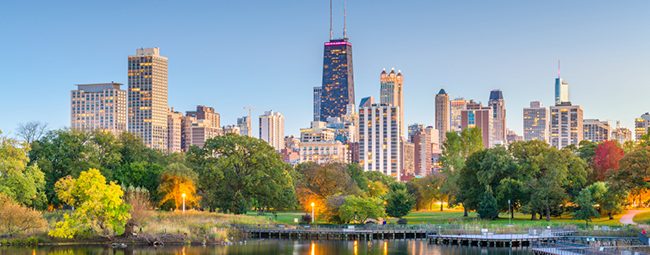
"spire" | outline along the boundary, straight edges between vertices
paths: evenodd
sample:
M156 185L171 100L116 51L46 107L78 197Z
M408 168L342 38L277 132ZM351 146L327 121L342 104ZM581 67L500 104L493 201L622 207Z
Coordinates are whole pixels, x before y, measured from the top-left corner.
M329 38L330 42L333 38L333 22L332 18L333 20L332 7L332 0L330 0L330 23Z
M561 70L560 61L558 58L558 78L562 77L560 76L561 72Z
M343 35L343 39L347 39L347 21L346 23L347 15L347 0L344 0L344 18Z

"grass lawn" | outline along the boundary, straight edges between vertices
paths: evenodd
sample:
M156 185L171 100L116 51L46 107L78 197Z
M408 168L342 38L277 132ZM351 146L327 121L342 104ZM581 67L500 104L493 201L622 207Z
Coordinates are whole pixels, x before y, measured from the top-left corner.
M442 212L438 211L413 211L403 218L408 219L408 224L431 224L435 225L446 224L474 225L478 227L502 227L510 224L507 213L500 214L500 218L492 221L478 219L476 212L470 212L469 217L465 218L462 210L446 210ZM530 214L515 213L515 218L512 220L512 224L519 227L543 227L550 226L577 225L584 225L584 221L573 219L569 214L558 217L553 217L550 222L543 220L530 221ZM273 221L278 224L294 224L294 218L299 218L306 212L296 211L289 212L277 212L277 218L271 213L267 213L258 216L257 212L250 212L246 215L263 218ZM614 220L609 220L607 216L593 219L590 225L611 226L619 226L623 225L619 221L622 214L614 215ZM397 218L389 218L388 223L397 223ZM323 224L326 223L323 219L318 219L317 215L317 223ZM650 223L650 211L646 214L646 218Z
M650 211L646 212L640 213L634 216L633 221L639 224L650 224Z

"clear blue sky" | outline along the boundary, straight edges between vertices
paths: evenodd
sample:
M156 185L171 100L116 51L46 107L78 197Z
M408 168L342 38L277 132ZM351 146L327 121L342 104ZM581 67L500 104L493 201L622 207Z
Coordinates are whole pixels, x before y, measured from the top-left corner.
M75 83L127 82L127 57L140 47L161 47L161 53L169 58L169 104L178 110L186 111L198 104L211 105L221 114L223 125L234 123L237 117L245 114L244 106L254 106L254 117L269 109L282 112L286 119L286 134L297 134L299 128L308 126L312 116L312 86L320 86L323 44L328 35L328 0L288 1L10 1L0 4L0 129L11 134L19 123L35 120L47 122L53 129L69 126L69 94ZM379 94L378 76L383 67L401 69L405 76L406 123L433 124L433 96L442 87L453 97L472 98L486 103L490 89L503 89L508 112L508 127L522 133L522 109L532 100L540 100L547 106L553 102L553 82L558 58L562 60L562 75L570 84L572 102L583 106L586 118L598 118L612 121L621 120L624 126L632 127L634 118L650 109L650 1L428 1L348 0L349 36L353 44L356 98ZM335 15L342 15L341 0L335 0ZM341 34L342 18L335 21L336 33Z

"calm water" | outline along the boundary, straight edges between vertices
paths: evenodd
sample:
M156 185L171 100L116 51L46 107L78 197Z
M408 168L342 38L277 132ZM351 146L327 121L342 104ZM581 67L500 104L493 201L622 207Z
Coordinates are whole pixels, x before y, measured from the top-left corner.
M122 249L114 249L107 247L82 247L78 246L72 247L41 247L34 249L0 247L0 254L24 255L86 255L130 255L134 254L151 255L209 255L232 254L244 255L263 254L284 254L297 255L306 254L310 255L339 254L371 254L375 255L384 254L464 254L533 254L525 249L463 247L453 246L443 246L429 245L426 240L392 241L374 241L369 243L362 241L357 242L351 241L297 241L275 240L262 240L260 241L249 241L245 244L228 246L188 247L165 247L161 248L141 247Z

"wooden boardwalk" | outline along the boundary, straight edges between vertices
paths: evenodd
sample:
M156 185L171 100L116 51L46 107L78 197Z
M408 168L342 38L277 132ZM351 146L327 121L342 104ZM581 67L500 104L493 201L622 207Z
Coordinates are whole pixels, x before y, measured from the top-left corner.
M385 229L358 229L336 228L262 228L260 229L249 229L243 230L249 238L268 239L288 239L325 240L374 240L397 239L424 239L437 232L424 229L393 229L389 228Z
M433 244L468 246L491 247L515 247L530 246L539 243L553 243L562 238L562 236L553 234L532 235L528 234L486 234L482 235L429 235L429 242Z

